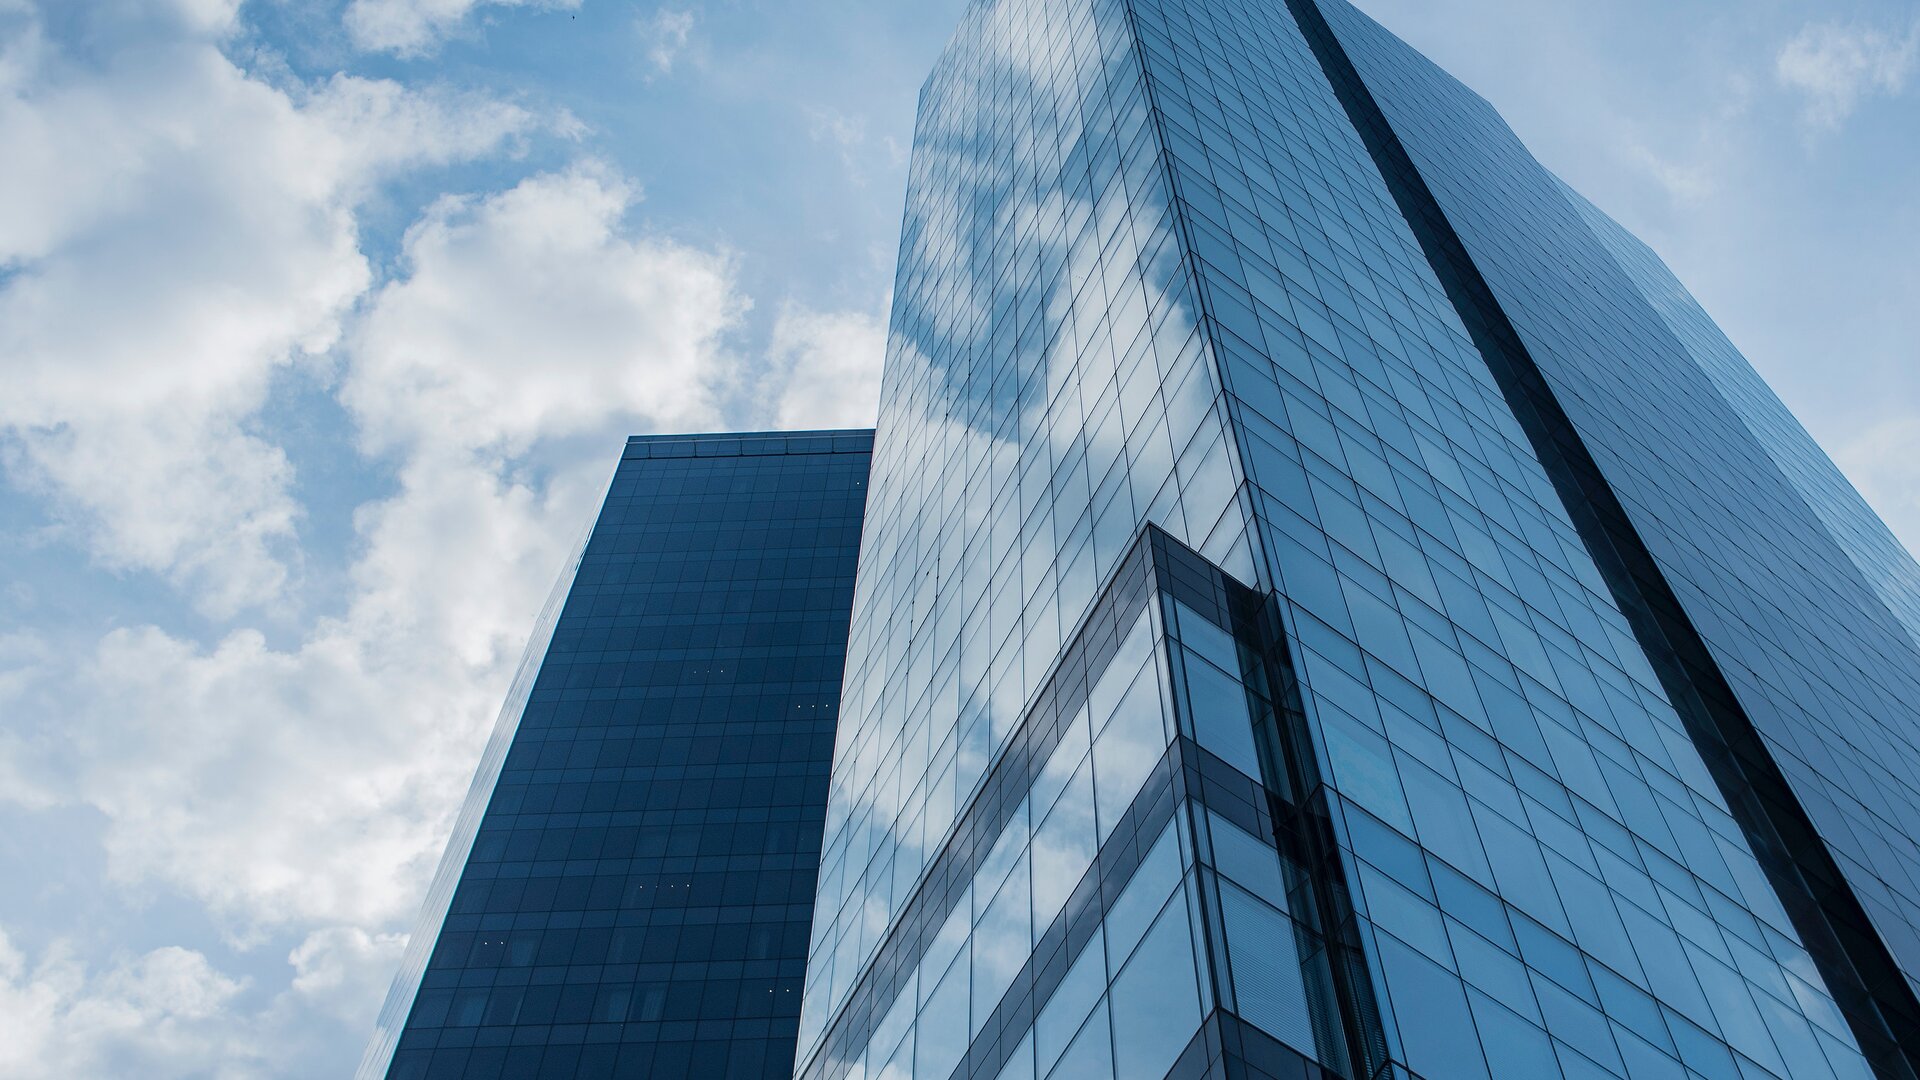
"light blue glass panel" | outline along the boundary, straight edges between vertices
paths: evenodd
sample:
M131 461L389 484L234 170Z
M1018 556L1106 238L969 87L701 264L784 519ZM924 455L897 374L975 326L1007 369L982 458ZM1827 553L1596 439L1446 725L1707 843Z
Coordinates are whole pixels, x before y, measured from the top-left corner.
M1375 955L1391 1000L1398 1035L1408 1064L1421 1075L1441 1080L1478 1080L1487 1076L1486 1056L1471 1017L1462 985L1449 972L1392 938L1378 934Z
M1037 1072L1049 1074L1070 1042L1080 1031L1083 1021L1105 992L1107 980L1102 933L1096 932L1095 936L1075 962L1035 1021L1034 1038Z
M1195 943L1191 940L1184 896L1177 896L1170 901L1127 964L1114 979L1111 996L1118 1080L1161 1080L1197 1030L1201 1018L1195 972Z
M1034 1074L1033 1036L1029 1033L1014 1050L995 1080L1033 1080Z
M1033 912L1036 934L1056 916L1093 860L1098 840L1094 814L1092 757L1082 756L1080 767L1035 832L1032 844Z
M1139 674L1121 698L1106 726L1095 735L1093 753L1096 808L1100 837L1104 842L1152 769L1160 759L1168 742L1162 694L1154 664L1140 670Z
M973 981L972 1034L977 1034L1028 957L1033 930L1031 926L1032 889L1028 859L1023 856L975 928L972 939Z
M1116 970L1127 962L1127 958L1180 881L1183 871L1177 830L1182 824L1177 818L1169 821L1142 860L1124 889L1108 908L1104 923L1110 969Z
M1288 899L1278 855L1275 850L1216 813L1209 811L1207 820L1214 864L1220 872L1255 895L1284 910Z
M1114 1080L1114 1058L1108 1006L1104 999L1094 1011L1049 1076L1049 1080Z
M914 1056L914 1076L947 1076L965 1053L971 1031L967 1022L969 995L969 966L963 959L954 963L922 1008L916 1027L916 1048Z

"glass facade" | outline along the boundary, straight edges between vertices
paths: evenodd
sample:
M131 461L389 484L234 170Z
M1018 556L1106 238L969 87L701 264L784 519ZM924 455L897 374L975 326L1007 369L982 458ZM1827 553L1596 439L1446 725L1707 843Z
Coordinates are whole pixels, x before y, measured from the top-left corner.
M922 93L875 454L876 485L861 564L801 1043L813 1046L850 1015L898 1007L913 1075L934 1075L954 1045L963 1053L1014 970L992 955L963 949L950 970L888 971L886 1001L855 989L894 961L896 938L924 936L933 917L915 915L936 859L1024 722L1025 708L1052 672L1066 642L1149 520L1228 566L1252 566L1222 399L1209 361L1139 57L1122 3L1043 2L975 5ZM1029 876L1008 883L1007 909L1019 908L1021 933L1044 933L1069 870L1041 870L1039 897ZM1093 787L1110 790L1109 812L1123 808L1144 776L1128 765L1101 781L1097 759L1060 812L1094 820ZM950 997L979 1003L960 1033L915 1040L918 1013L951 1019ZM872 1076L906 1067L891 1046L852 1049ZM1091 834L1072 839L1073 851L1090 855Z
M1920 570L1653 254L1542 168L1485 103L1341 0L976 0L922 92L829 801L795 1072L806 1080L1124 1080L1169 1077L1915 1077L1920 961Z
M1537 163L1487 104L1342 0L975 0L921 93L877 431L634 439L598 522L542 618L360 1075L374 1077L913 1080L1530 1080L1535 1077L1920 1079L1920 569L1652 252Z
M620 1076L683 1080L783 1080L790 1077L873 435L864 431L649 437L630 440L584 550L556 590L485 759L359 1076L403 1080L582 1080Z

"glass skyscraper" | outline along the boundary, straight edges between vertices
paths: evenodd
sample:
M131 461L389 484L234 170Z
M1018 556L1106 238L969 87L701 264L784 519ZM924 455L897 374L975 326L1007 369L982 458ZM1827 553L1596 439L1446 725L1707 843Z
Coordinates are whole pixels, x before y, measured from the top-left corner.
M922 91L808 963L796 1075L807 1080L1148 1080L1180 1078L1913 1077L1920 1057L1920 570L1654 255L1536 163L1487 104L1341 0L976 0Z
M359 1076L399 1080L651 1077L661 1080L785 1080L790 1077L872 437L865 431L632 438L588 539L555 590L493 737Z
M413 1079L796 1077L800 1080L1406 1080L1920 1078L1920 569L1654 254L1543 168L1487 104L1342 0L975 0L921 94L877 431L634 440L577 572L563 583L489 751L361 1076Z

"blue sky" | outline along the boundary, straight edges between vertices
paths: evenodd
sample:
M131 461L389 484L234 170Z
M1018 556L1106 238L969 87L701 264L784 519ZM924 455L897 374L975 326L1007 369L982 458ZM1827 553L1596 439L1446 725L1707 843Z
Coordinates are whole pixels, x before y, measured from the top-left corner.
M0 668L0 1077L339 1077L355 1061L534 614L630 431L865 423L872 413L916 89L961 8L960 0L619 3L597 0L0 0ZM1912 548L1920 539L1920 15L1904 1L1754 3L1362 0L1362 6L1491 99L1547 163L1658 249Z

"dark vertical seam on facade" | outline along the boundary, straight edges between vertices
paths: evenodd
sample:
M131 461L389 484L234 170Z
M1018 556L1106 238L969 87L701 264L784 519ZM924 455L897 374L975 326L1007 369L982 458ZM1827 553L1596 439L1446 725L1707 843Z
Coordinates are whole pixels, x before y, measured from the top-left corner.
M1276 844L1306 846L1319 933L1328 950L1336 1005L1349 1059L1359 1075L1368 1076L1385 1062L1385 1040L1367 971L1365 955L1352 935L1353 913L1345 888L1345 874L1324 805L1310 809L1306 800L1325 797L1316 780L1312 787L1296 786L1299 805L1291 805L1272 788L1276 780L1298 785L1313 774L1314 744L1310 726L1295 694L1291 702L1282 697L1286 687L1295 685L1283 627L1276 614L1271 624L1257 618L1252 625L1275 632L1260 636L1264 662L1285 672L1274 685L1278 749L1289 776L1262 779L1274 818ZM1217 389L1215 408L1232 451L1236 477L1235 501L1241 511L1251 558L1267 580L1254 583L1267 592L1279 578L1260 531L1241 424L1234 413L1231 389L1215 338L1204 289L1192 252L1196 251L1171 157L1162 132L1163 117L1153 92L1154 83L1135 13L1136 0L1122 0L1132 50L1139 67L1183 273L1196 309L1196 322ZM1218 996L1232 997L1225 949L1210 941L1203 943ZM1283 820L1293 828L1293 837L1280 835ZM1201 904L1210 902L1203 890Z
M1271 700L1263 703L1272 714L1275 765L1285 769L1283 776L1263 779L1277 843L1285 850L1290 840L1307 870L1320 934L1325 947L1351 1068L1355 1076L1370 1077L1382 1074L1387 1062L1385 1034L1360 940L1346 872L1333 827L1332 795L1319 773L1311 723L1307 715L1287 639L1279 596L1243 596L1234 620L1241 625L1241 635L1258 643L1260 674ZM1283 782L1289 790L1283 793L1275 781Z
M1874 1068L1882 1076L1911 1080L1920 1074L1920 1004L1799 801L1591 454L1344 49L1314 0L1285 0L1306 40L1551 481L1752 847Z
M1369 1076L1384 1063L1384 1037L1363 951L1352 937L1354 910L1346 892L1346 878L1325 805L1312 810L1305 799L1325 797L1318 786L1297 788L1302 800L1295 806L1272 789L1273 778L1263 778L1275 824L1275 843L1287 846L1278 829L1289 818L1306 842L1319 934L1329 950L1334 994L1353 1076ZM1175 238L1181 247L1181 269L1194 304L1194 317L1217 392L1213 408L1233 453L1236 504L1240 509L1250 556L1265 578L1263 589L1280 580L1260 530L1240 422L1233 408L1233 392L1215 339L1204 286L1191 254L1196 249L1162 126L1162 114L1154 96L1154 79L1135 12L1136 0L1122 0L1127 26L1154 135ZM1313 735L1296 699L1272 701L1288 773L1284 781L1297 783L1313 772ZM1293 684L1282 621L1270 623L1277 636L1261 636L1261 650L1270 664L1272 650L1280 650L1285 682ZM1228 966L1232 962L1214 942L1204 942L1214 983L1231 995Z

